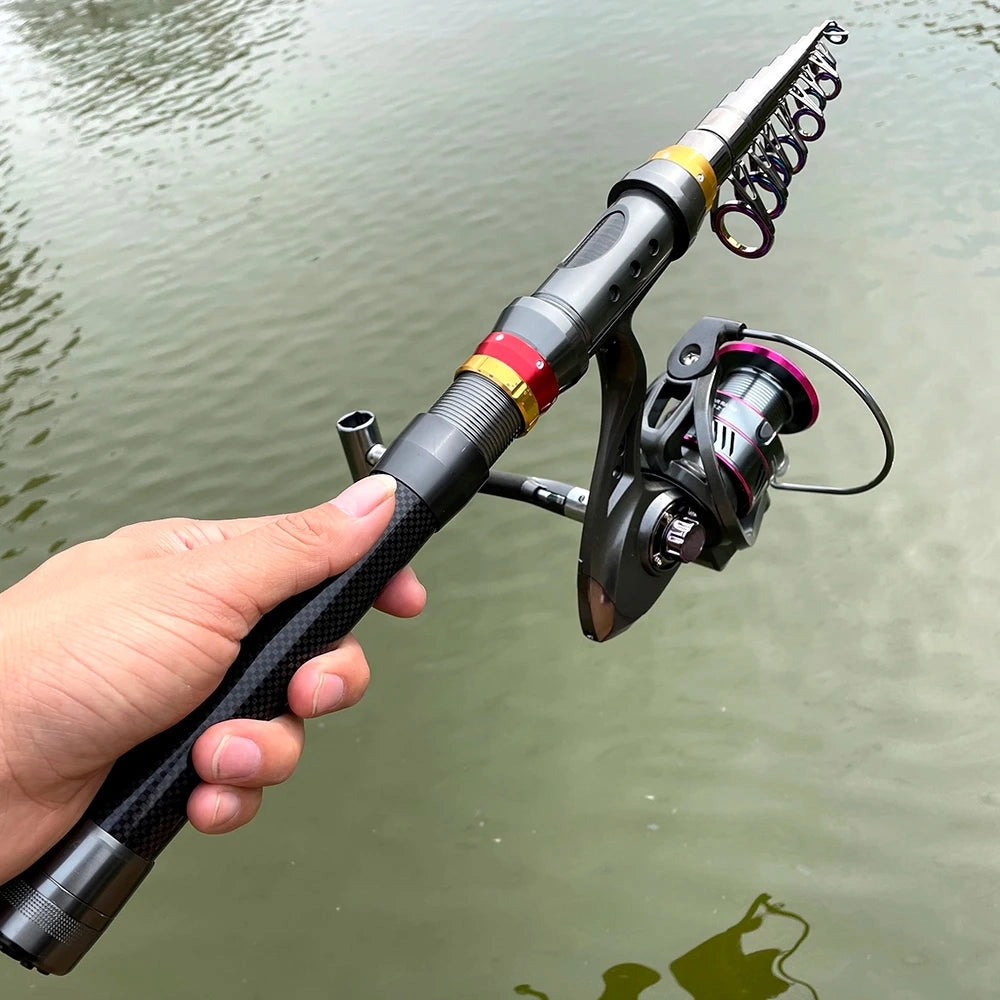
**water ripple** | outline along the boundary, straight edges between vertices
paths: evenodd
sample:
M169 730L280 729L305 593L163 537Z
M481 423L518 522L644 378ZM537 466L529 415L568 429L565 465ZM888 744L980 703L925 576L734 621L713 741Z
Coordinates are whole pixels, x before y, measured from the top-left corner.
M20 2L11 7L17 32L43 59L51 72L48 111L73 117L83 142L96 143L114 139L125 150L127 138L168 125L174 132L218 130L256 111L254 90L271 70L259 64L283 41L294 39L302 0L176 0L109 2L47 0L43 2Z
M4 136L0 133L0 527L7 539L0 543L0 559L12 559L23 554L27 547L16 543L17 528L45 508L48 501L47 488L57 477L56 471L38 472L38 462L45 463L45 455L37 449L48 439L51 429L51 411L58 398L55 369L79 340L79 329L64 333L56 321L63 315L62 294L56 282L59 267L48 264L42 249L26 240L23 232L31 217L27 208L6 193L13 167ZM50 554L64 542L58 538L47 546Z
M1000 55L1000 4L995 0L968 0L964 3L939 4L933 0L925 0L921 3L916 3L912 0L883 0L877 3L860 2L855 4L855 12L875 17L886 11L895 11L899 8L896 19L900 27L920 27L933 36L954 35L975 45L987 47ZM993 85L1000 88L1000 81L994 81Z

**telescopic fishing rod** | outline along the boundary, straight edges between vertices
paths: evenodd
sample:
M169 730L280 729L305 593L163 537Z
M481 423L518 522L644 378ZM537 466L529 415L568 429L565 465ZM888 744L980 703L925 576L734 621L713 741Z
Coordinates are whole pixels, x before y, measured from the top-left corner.
M619 634L649 609L684 562L722 569L734 553L753 544L770 501L769 487L845 494L868 490L887 476L893 455L892 434L878 406L861 384L835 362L799 341L723 319L703 319L681 338L662 373L647 387L646 365L630 324L636 307L668 265L686 252L707 216L723 244L742 257L761 257L774 245L774 220L784 211L792 179L805 165L810 145L824 133L826 105L840 94L841 82L830 47L848 38L840 24L827 20L730 93L692 130L616 182L598 222L532 295L515 298L439 399L385 449L373 414L358 410L342 419L339 430L355 477L374 469L397 479L395 511L386 532L353 567L263 616L215 692L187 718L119 759L78 826L29 869L0 887L0 950L43 973L65 974L88 951L186 821L186 800L198 781L190 759L193 743L209 726L233 718L271 719L287 712L286 688L297 667L345 636L362 618L390 579L410 562L422 545L481 491L520 499L583 521L578 577L579 611L584 633L599 642ZM818 418L818 397L808 377L782 352L761 343L803 351L845 378L874 414L885 440L886 459L875 479L856 487L815 487L783 481L787 458L779 435L804 431ZM590 489L508 473L490 473L499 456L586 373L595 355L602 380L602 420ZM737 215L758 231L757 243L743 243L728 227ZM729 201L718 197L723 183L733 190Z

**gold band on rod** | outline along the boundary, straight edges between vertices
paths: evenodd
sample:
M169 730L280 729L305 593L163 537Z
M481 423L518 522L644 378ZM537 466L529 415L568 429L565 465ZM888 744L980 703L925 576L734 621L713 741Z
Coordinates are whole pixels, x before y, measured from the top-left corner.
M678 145L673 145L656 152L650 159L663 159L676 163L688 172L698 183L702 189L705 198L707 210L711 210L718 188L717 178L709 160L702 154L691 147Z
M540 416L540 408L533 391L517 372L505 363L487 355L477 354L472 356L456 370L456 375L462 372L471 372L488 379L506 393L518 408L524 421L522 436L528 432Z

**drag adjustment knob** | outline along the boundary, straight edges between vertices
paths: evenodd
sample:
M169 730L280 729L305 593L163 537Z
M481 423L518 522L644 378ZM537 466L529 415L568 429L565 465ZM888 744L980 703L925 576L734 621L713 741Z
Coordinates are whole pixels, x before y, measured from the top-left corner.
M691 562L697 559L703 550L706 540L705 528L697 521L688 517L676 517L670 523L663 537L664 550L667 558L685 563Z

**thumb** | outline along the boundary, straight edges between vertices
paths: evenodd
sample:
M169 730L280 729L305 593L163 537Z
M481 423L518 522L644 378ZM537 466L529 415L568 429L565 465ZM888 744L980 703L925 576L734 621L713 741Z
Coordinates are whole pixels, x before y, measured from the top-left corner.
M237 606L250 622L291 597L347 569L366 553L385 530L393 513L396 481L388 475L373 475L356 482L331 501L306 510L284 515L238 536L186 553L185 565L196 581L200 591L212 594L230 606Z

